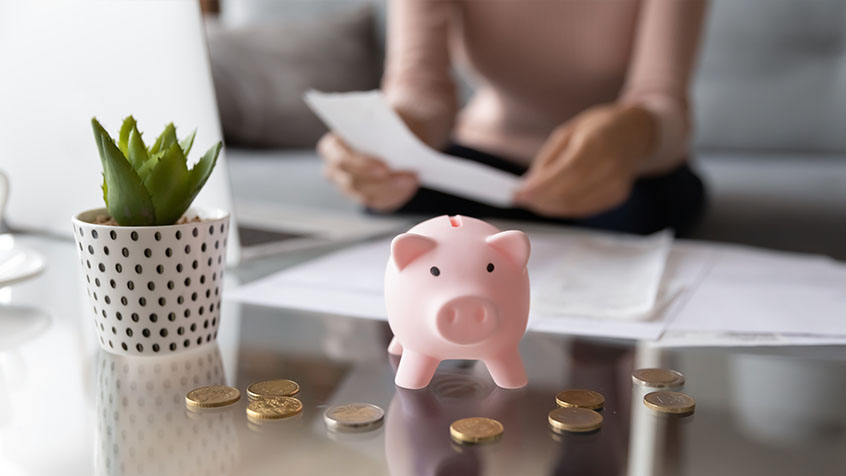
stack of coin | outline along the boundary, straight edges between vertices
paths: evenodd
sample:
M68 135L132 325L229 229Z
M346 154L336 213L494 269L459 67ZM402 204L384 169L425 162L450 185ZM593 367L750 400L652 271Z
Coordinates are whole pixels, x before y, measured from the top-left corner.
M478 444L492 442L498 440L502 435L504 431L503 425L498 421L493 419L482 417L472 417L454 421L450 426L450 435L456 442L464 444Z
M254 383L247 388L247 392L250 402L246 409L247 417L253 422L257 423L269 420L276 420L291 417L298 414L302 411L303 405L297 398L293 398L299 391L299 386L295 381L284 379L279 379ZM194 410L209 408L218 408L232 405L240 399L240 391L234 387L220 386L209 386L195 389L186 394L186 404L189 409Z
M568 432L587 432L595 430L601 426L603 418L597 411L602 409L605 403L605 398L601 393L586 389L568 389L557 394L555 400L558 407L548 413L548 425L555 433Z
M328 408L324 414L324 420L328 428L333 431L346 432L361 432L376 429L380 427L384 418L384 413L383 409L375 405L367 403L346 403Z
M635 397L642 397L643 403L647 408L662 414L678 416L686 416L692 414L695 409L695 400L691 396L674 390L679 390L685 384L685 378L683 374L675 370L659 368L645 368L635 370L632 375L632 381L636 388Z
M300 389L297 382L287 379L274 379L251 384L247 389L247 394L250 402L246 410L247 418L254 423L260 423L265 421L285 419L300 414L303 408L302 402L293 396L298 394Z

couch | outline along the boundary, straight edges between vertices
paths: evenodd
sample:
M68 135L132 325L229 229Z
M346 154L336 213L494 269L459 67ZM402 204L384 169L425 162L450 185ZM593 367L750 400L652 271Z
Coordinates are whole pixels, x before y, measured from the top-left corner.
M846 260L846 3L841 0L713 0L709 8L706 31L692 94L695 105L694 165L707 180L710 202L705 218L693 237L796 251L825 254ZM316 206L354 213L356 208L321 179L319 158L307 147L254 150L230 147L228 152L236 198L268 198L309 206ZM384 0L223 0L219 24L224 30L269 22L314 22L366 5L373 14L373 33L377 44L384 41ZM274 179L296 176L271 197L252 197L255 181Z

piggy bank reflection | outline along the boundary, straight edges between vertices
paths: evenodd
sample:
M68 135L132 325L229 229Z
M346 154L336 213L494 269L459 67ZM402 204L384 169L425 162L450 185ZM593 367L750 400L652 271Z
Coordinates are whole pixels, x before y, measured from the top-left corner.
M153 475L230 474L234 469L238 452L237 438L232 411L210 412L193 414L186 410L185 396L191 389L207 385L226 384L219 347L215 344L178 355L163 357L143 357L121 356L100 351L98 359L97 430L98 443L95 447L95 475Z
M395 381L398 386L416 390L428 385L440 361L447 359L464 359L483 360L497 386L517 389L527 384L527 376L517 347L527 326L530 298L529 279L526 267L530 253L529 240L523 232L512 230L502 232L486 222L471 217L443 215L423 222L393 239L385 277L385 299L389 323L395 336L388 349L391 354L402 355Z
M428 388L417 390L398 388L387 413L385 424L385 450L389 473L394 476L437 476L457 475L470 476L490 473L493 465L501 469L504 475L519 468L509 467L507 460L517 461L514 451L521 452L513 445L523 439L523 425L518 412L513 411L523 397L515 392L498 388L487 379L476 376L447 372L437 373ZM449 430L450 425L454 420L471 416L483 416L496 419L506 426L506 439L493 444L480 446L463 446L451 440Z

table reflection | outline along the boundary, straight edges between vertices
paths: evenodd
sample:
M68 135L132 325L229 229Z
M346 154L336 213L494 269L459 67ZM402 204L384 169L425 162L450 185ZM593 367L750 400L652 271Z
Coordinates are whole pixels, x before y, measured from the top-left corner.
M844 435L843 417L846 412L846 382L843 364L822 359L785 358L769 355L734 355L730 361L730 397L733 401L732 414L740 431L749 438L777 447L792 448L817 444Z
M496 419L505 425L508 439L521 439L520 424L509 424L517 412L509 411L516 406L522 391L504 390L479 377L464 373L439 371L433 378L429 387L419 390L410 390L398 387L388 410L385 425L385 448L388 467L391 475L482 475L483 464L480 452L499 446L499 442L489 445L476 446L460 445L451 440L448 427L455 420L470 416L483 416Z
M191 389L205 385L226 384L219 347L215 343L187 353L164 357L134 357L118 356L101 351L98 356L97 441L95 448L95 469L97 475L185 475L230 474L238 461L239 446L232 412L218 411L193 412L186 409L185 396Z

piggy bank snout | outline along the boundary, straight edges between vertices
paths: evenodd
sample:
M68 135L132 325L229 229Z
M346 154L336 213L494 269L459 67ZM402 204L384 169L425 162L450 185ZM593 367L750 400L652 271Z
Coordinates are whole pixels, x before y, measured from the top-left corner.
M470 296L462 296L451 300L442 305L437 313L436 322L438 333L445 339L453 343L466 345L480 342L489 336L498 328L500 319L497 306L490 300L482 297Z

